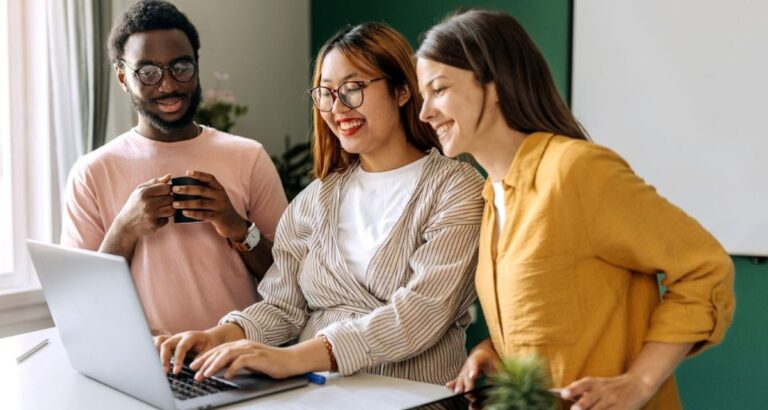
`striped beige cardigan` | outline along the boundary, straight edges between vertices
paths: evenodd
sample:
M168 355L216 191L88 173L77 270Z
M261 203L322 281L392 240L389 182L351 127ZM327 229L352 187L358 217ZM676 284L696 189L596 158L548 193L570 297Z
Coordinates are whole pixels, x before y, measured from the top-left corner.
M401 216L370 261L365 283L361 283L348 269L337 245L337 224L341 189L354 167L346 172L330 174L324 181L315 180L291 203L279 223L273 248L274 263L257 289L264 299L240 312L231 312L220 323L236 323L243 328L248 339L275 346L325 335L332 344L340 374L347 375L360 371L432 383L445 383L457 375L465 359L465 332L470 320L468 309L475 297L473 277L477 260L477 244L483 204L481 193L484 180L471 166L445 157L433 149L421 172L413 193Z

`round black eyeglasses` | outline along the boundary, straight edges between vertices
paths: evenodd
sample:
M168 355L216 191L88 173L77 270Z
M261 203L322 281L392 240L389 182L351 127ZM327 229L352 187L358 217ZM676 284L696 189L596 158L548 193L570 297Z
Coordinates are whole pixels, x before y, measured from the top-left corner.
M352 109L360 107L363 103L364 99L363 89L367 87L373 82L385 79L385 77L381 77L370 80L350 81L342 83L338 88L334 89L328 87L322 86L315 87L307 91L311 96L315 107L322 112L328 112L332 111L334 103L337 97L345 106Z
M171 77L177 81L182 83L191 81L194 77L197 71L197 64L191 61L185 60L178 61L170 65L166 66L150 63L142 65L136 68L129 65L123 60L121 60L124 65L131 69L138 80L143 84L149 86L156 85L161 81L166 70L170 72Z

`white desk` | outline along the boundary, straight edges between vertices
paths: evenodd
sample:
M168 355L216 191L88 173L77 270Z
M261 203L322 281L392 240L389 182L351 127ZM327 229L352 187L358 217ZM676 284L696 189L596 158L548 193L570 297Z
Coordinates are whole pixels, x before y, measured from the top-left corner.
M71 367L55 327L43 330L0 339L0 408L4 409L152 409L152 407L80 374ZM349 377L329 377L325 386L312 385L224 407L226 409L268 409L273 410L310 408L315 409L355 409L364 408L368 410L403 408L450 396L451 392L443 386L367 374L361 374ZM14 359L45 338L49 338L49 344L18 365Z

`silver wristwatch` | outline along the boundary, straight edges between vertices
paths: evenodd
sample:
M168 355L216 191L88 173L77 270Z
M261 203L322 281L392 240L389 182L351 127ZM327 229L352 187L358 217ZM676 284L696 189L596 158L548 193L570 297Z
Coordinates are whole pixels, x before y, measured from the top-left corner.
M260 232L256 226L255 223L251 223L247 230L245 238L242 242L230 242L233 248L241 252L249 252L255 248L258 244L261 238Z

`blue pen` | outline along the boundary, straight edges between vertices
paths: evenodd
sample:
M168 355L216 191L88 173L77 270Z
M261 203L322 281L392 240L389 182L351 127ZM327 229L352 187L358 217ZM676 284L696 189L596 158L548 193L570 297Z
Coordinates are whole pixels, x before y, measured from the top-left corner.
M316 384L321 385L325 384L326 380L324 376L314 373L309 372L311 373L306 373L305 375L309 381L310 382Z

